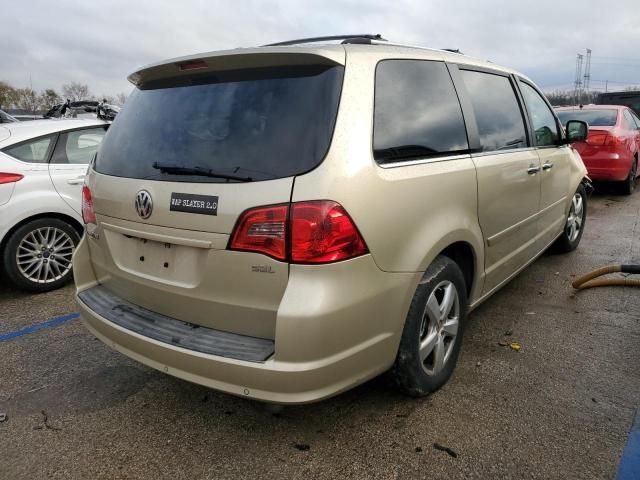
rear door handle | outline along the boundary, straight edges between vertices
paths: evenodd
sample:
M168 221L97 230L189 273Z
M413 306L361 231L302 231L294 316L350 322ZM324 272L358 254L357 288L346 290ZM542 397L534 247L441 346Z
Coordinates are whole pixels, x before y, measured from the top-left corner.
M542 165L542 170L546 171L551 169L555 165L552 163L546 163Z
M78 185L84 183L85 176L83 175L75 178L69 179L68 178L67 183L70 185Z
M540 171L540 167L535 166L531 166L527 169L527 173L530 175L534 175Z

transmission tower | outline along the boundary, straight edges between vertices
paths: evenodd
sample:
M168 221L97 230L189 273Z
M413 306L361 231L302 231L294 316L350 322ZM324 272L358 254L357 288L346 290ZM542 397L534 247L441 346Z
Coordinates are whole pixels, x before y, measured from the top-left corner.
M576 79L574 83L575 87L573 91L573 99L575 104L578 105L580 102L580 98L582 95L582 62L585 56L579 53L576 58Z
M586 94L588 100L590 81L591 53L592 53L591 49L586 49L586 54L587 52L586 58L584 78L584 90Z
M579 104L582 91L582 77L583 55L581 54L577 54L576 65L575 77L574 88L574 100L575 104Z

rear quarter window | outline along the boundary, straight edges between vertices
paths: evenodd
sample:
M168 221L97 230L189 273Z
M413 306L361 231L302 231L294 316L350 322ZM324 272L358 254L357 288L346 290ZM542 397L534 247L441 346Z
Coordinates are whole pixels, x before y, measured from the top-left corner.
M53 144L54 135L47 135L49 136L40 137L29 141L23 142L14 146L10 146L2 150L5 153L21 161L31 163L46 163L48 159L49 153Z
M413 159L458 154L468 151L468 142L461 108L449 73L444 62L420 60L383 60L376 66L373 150L375 160L381 164Z
M624 110L623 115L624 122L625 126L628 130L635 130L639 127L636 124L636 123L629 110Z

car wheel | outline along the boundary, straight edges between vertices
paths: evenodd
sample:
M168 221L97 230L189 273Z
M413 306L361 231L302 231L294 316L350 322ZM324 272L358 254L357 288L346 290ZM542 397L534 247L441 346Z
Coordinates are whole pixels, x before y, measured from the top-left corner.
M396 383L403 392L412 396L423 396L440 388L450 377L456 365L462 341L463 331L468 311L466 286L463 274L458 265L448 257L439 256L427 269L414 295L405 324L396 360L391 372Z
M74 227L62 220L53 218L41 218L26 223L13 232L7 241L4 253L4 269L9 280L17 288L34 292L43 292L56 289L67 283L72 277L71 259L76 246L79 242L80 236Z
M567 253L576 249L581 239L586 221L587 209L587 196L584 186L580 184L572 199L571 205L562 234L561 234L553 245L552 249L558 253Z
M621 190L624 195L631 195L635 189L636 180L637 174L637 161L638 160L634 159L628 176L626 180L622 182Z

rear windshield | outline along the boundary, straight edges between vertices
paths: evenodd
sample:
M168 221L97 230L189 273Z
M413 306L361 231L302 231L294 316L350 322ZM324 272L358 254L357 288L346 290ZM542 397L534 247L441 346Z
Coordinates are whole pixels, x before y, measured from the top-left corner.
M565 110L556 112L562 124L565 125L570 120L579 120L587 122L589 126L615 126L617 118L618 111L614 109L590 109L588 110L573 110L569 111Z
M236 181L235 177L256 181L293 176L311 170L323 160L330 144L339 102L343 73L342 66L307 65L218 72L141 86L132 93L108 132L95 163L95 170L106 175L143 179L192 182L223 182ZM202 175L192 169L220 173L221 177Z

